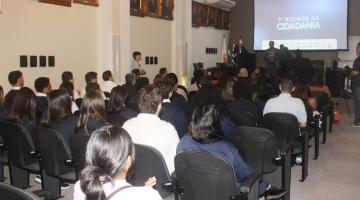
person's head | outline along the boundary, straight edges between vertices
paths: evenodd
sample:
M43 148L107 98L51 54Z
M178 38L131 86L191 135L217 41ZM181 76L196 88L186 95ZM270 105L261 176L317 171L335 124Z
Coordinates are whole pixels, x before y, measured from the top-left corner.
M297 58L301 58L302 56L302 51L299 49L298 48L295 52L295 57Z
M302 100L304 102L308 102L310 95L310 90L309 88L305 83L301 81L297 81L294 85L294 90L291 95L296 98L298 98Z
M133 59L138 62L141 61L141 54L142 56L141 52L137 51L136 51L134 52L133 53Z
M287 79L284 79L280 81L279 88L281 92L282 93L286 93L291 94L293 92L294 88L293 83L292 81Z
M239 72L239 77L244 78L248 78L249 76L249 75L248 71L246 67L242 67Z
M141 75L140 74L140 70L138 69L133 69L131 73L135 75L135 80L139 79Z
M174 90L173 92L173 88L171 84L165 81L162 81L157 83L157 88L159 89L159 93L160 93L163 99L170 99L172 97Z
M215 105L206 104L196 107L195 109L192 116L189 128L192 138L196 141L203 144L207 144L212 143L222 138L223 138L223 134L220 121L221 121L221 117L220 113L218 109Z
M113 77L111 71L109 70L105 71L104 71L102 75L103 81L113 81Z
M36 103L34 91L27 87L24 87L19 90L17 95L16 95L8 116L8 119L15 122L20 122L24 116L28 116L31 121L35 121L35 117Z
M356 52L359 57L360 55L360 42L359 42L356 47Z
M323 87L324 85L323 74L320 72L315 72L313 75L311 83L312 86Z
M136 81L135 76L133 73L129 73L127 74L126 74L125 78L126 84L131 85L135 85Z
M89 72L85 74L85 80L87 84L90 83L97 83L97 73L92 71L90 72Z
M86 134L92 134L88 132L87 125L89 119L91 118L96 120L99 121L105 122L105 102L100 92L90 92L86 94L82 100L81 106L80 109L80 116L75 129L77 132L81 129L79 128L84 128Z
M173 73L170 73L166 75L165 80L165 81L169 82L172 86L176 88L178 84L178 79L177 75Z
M101 93L101 89L99 84L97 83L89 83L87 84L85 89L86 93L95 92Z
M226 114L227 112L226 102L225 101L221 95L221 93L219 89L211 85L205 85L200 88L199 89L196 95L192 100L190 103L191 108L191 112L192 112L196 109L195 108L201 105L207 104L216 105L222 115Z
M153 88L149 86L147 86L142 88L141 88L138 93L139 95L139 100L138 104L140 112L143 113L154 114L159 115L161 111L161 109L162 97L159 91L159 88Z
M73 100L74 96L74 84L71 82L64 82L60 85L59 89L61 89L67 92L67 93Z
M74 83L75 82L73 76L72 72L68 71L66 71L62 73L62 81L63 83L68 82Z
M113 112L117 112L122 110L125 108L125 104L128 93L125 87L121 86L117 86L112 89L108 106L108 111Z
M86 161L86 165L80 176L80 186L86 197L86 199L106 199L103 189L103 184L108 183L114 183L115 180L124 180L128 171L135 160L135 151L133 141L125 129L115 125L109 125L96 130L91 136L87 144L85 157Z
M3 88L4 87L0 86L0 106L2 106L4 102L4 93Z
M13 71L8 74L8 80L11 85L11 86L16 87L23 87L24 85L24 80L23 75L21 71L15 70L17 71Z
M47 96L48 105L47 109L44 113L41 123L44 126L48 126L52 123L57 122L57 121L73 114L72 113L71 107L72 109L72 102L71 98L65 90L59 89L58 90L54 90L50 92Z
M274 48L274 44L275 46L274 41L270 41L269 44L269 45L270 48Z
M243 38L241 37L240 37L239 41L239 45L241 48L244 44Z
M162 76L159 74L158 74L154 77L153 81L153 85L157 85L157 83L163 80Z
M285 50L285 48L284 44L280 44L280 50Z
M238 81L234 83L233 90L233 95L235 99L238 99L243 98L249 100L251 100L252 95L249 83L244 81Z
M47 94L49 94L52 88L51 86L50 79L46 77L40 77L35 80L34 86L37 92Z
M160 74L162 78L163 78L168 74L167 69L168 68L161 68L159 71L159 76Z

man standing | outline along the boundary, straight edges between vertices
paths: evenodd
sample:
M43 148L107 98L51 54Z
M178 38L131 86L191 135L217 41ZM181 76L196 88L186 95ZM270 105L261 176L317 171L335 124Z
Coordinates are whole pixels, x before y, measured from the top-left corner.
M351 74L352 82L351 82L353 94L354 96L355 114L355 119L353 124L351 125L354 127L360 127L360 41L357 45L356 50L357 56L358 56L354 62L353 67Z
M277 75L277 69L278 65L277 60L278 62L279 49L275 48L274 45L274 41L270 41L269 44L269 50L268 48L265 52L265 55L264 60L265 60L268 73L272 75Z
M134 59L131 65L131 70L138 69L140 71L140 75L145 75L146 73L142 68L141 70L141 66L140 61L142 60L142 56L141 52L137 51L136 51L134 52L133 53L133 59Z

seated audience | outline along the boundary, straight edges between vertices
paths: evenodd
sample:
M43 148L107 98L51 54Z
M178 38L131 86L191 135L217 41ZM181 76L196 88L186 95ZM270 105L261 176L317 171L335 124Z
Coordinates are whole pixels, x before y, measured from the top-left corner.
M238 79L248 79L249 77L249 73L247 68L245 67L241 67L243 68L240 68L239 74L237 76Z
M5 95L4 104L6 109L9 110L10 110L14 101L16 95L20 89L21 88L24 86L24 80L23 75L21 71L13 71L8 74L8 80L11 86L11 90Z
M171 84L171 85L174 89L174 92L171 99L172 103L173 103L181 108L184 112L187 116L187 113L189 112L188 101L187 103L187 98L184 97L187 95L184 95L185 92L182 90L183 95L180 94L176 91L180 91L178 89L178 80L176 75L172 73L170 74L169 74L165 77L165 81Z
M188 134L187 134L182 138L177 147L177 153L190 151L207 153L221 157L229 162L233 166L235 173L237 184L237 188L240 188L244 181L251 173L252 169L248 166L240 155L236 147L231 143L224 139L224 137L220 122L221 118L221 114L215 105L203 105L196 108L192 116ZM259 185L259 193L265 195L265 199L275 199L282 197L287 193L283 190L270 190L270 185L262 181Z
M6 121L5 120L6 118L8 113L4 106L4 92L2 86L0 86L0 122Z
M311 97L310 92L310 90L308 86L302 81L297 81L295 84L294 88L295 88L291 95L292 95L292 97L301 99L305 105L305 106L307 105L311 107L313 111L317 109L317 103L316 99Z
M145 187L135 187L126 182L126 178L129 170L135 159L135 149L131 138L125 130L117 126L110 125L97 130L92 134L86 148L86 168L81 172L80 179L75 185L74 190L74 199L79 200L94 199L98 200L109 199L122 199L127 200L134 199L161 200L159 193L150 187L156 185L156 178L154 177L149 178L145 183Z
M118 84L114 82L114 80L112 74L110 70L106 70L108 71L103 72L102 76L103 80L104 81L102 87L101 85L101 89L102 91L110 94L113 88L117 86L118 86Z
M48 106L44 114L40 124L45 127L51 128L61 133L66 141L69 141L70 137L75 134L74 129L79 117L74 116L71 109L72 105L72 101L70 97L65 90L59 89L58 90L54 90L49 93L47 97L48 102Z
M46 77L41 77L36 79L34 85L36 92L36 121L39 122L48 106L47 96L50 92L52 89L51 82L50 84L50 79Z
M168 73L167 68L161 68L159 71L159 75L161 76L161 80L164 80L166 76Z
M66 71L62 73L62 83L71 83L73 86L73 94L70 96L73 96L74 100L80 98L80 93L79 91L74 89L75 81L74 77L73 76L72 72L68 71Z
M228 107L230 111L245 112L247 112L251 114L257 119L258 119L259 113L257 106L252 102L251 103L252 92L251 94L250 84L245 82L240 82L240 81L235 83L233 89L233 93L235 100L228 103Z
M224 100L234 100L233 96L233 92L234 80L233 81L232 77L228 77L225 84L221 89L221 96L222 96Z
M327 94L330 99L332 95L330 90L328 86L324 84L324 82L323 77L321 72L317 72L315 73L314 74L312 80L310 84L310 91L313 92L321 92Z
M118 86L114 88L113 88L111 92L109 103L107 107L107 121L110 123L119 123L121 119L125 118L126 119L130 119L135 117L139 114L134 110L132 109L127 107L125 103L127 98L128 94L125 87L123 86Z
M90 83L98 83L97 77L97 73L95 72L89 72L85 74L85 78L86 84L87 85ZM80 95L81 98L85 96L86 92L86 89L85 88L81 90Z
M125 79L126 83L121 87L124 87L127 93L126 105L134 109L134 110L138 110L137 106L138 102L138 96L136 86L135 87L136 82L135 75L131 73L130 73L125 76Z
M185 114L181 108L171 102L171 98L173 94L173 89L171 85L169 83L165 82L159 82L157 86L159 89L160 94L161 94L163 99L162 104L162 111L160 117L161 119L170 123L174 126L180 138L187 132L187 123Z
M279 86L281 93L278 97L273 98L267 101L265 105L263 113L264 115L268 113L288 113L292 114L297 117L300 127L306 127L307 123L307 115L306 110L304 104L301 99L295 98L291 96L291 94L294 90L294 88L293 84L291 80L285 80L285 79L280 82L280 86Z
M73 83L69 82L64 82L60 85L59 89L61 89L67 92L67 93L70 97L72 101L72 105L71 109L72 113L75 113L79 111L79 109L76 103L75 102L75 96L74 98L76 92L74 91L74 87Z
M33 128L36 127L36 118L35 114L36 110L36 98L35 94L30 88L26 87L22 87L17 93L14 100L8 116L7 121L20 124L30 133Z
M178 79L177 75L173 73L170 73L166 75L165 79L173 85L175 89L175 92L180 95L187 101L188 101L188 96L186 88L184 86L178 85Z
M158 88L152 89L150 86L143 88L139 91L139 104L140 114L135 118L129 120L122 126L130 135L135 143L147 145L151 146L155 148L160 151L163 156L170 173L174 172L174 158L176 154L176 147L179 141L179 138L175 128L171 124L160 119L159 116L161 112L162 107L161 105L162 101L162 97L159 92Z
M158 74L154 77L153 82L151 85L151 87L156 87L157 84L163 80L163 79L160 74Z
M132 73L135 75L135 81L136 79L135 86L138 92L141 88L142 88L149 85L150 83L149 79L145 77L141 77L140 71L138 69L134 69L133 71L132 69Z
M100 85L97 83L90 83L88 84L87 84L85 89L86 93L86 94L92 92L97 92L101 94L103 97L103 94L101 90Z

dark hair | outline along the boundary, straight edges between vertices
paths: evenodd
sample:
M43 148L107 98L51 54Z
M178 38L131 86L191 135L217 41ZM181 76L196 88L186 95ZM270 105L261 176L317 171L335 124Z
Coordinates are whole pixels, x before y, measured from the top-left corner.
M108 71L104 71L102 75L103 80L105 81L109 81L112 76L112 74L110 70L106 70Z
M178 79L176 75L177 74L171 73L170 73L166 75L165 80L171 84L172 86L176 86L178 83Z
M4 93L3 88L4 87L0 86L0 107L2 107L4 103Z
M160 83L158 82L162 81L162 77L161 74L157 74L154 78L153 80L153 84L156 85L158 84L156 83Z
M127 74L126 74L125 78L126 84L132 84L132 83L135 79L135 75L133 73L129 73Z
M286 92L290 94L294 88L293 83L291 80L286 79L282 79L280 82L281 92Z
M313 75L311 83L312 86L316 86L320 87L324 86L323 74L320 72L315 72Z
M134 145L130 136L124 129L118 126L109 125L94 131L88 142L86 150L86 166L82 171L80 177L80 186L85 195L87 200L106 200L102 185L106 183L114 183L116 176L125 170L127 160L130 156L133 164L135 160L135 154Z
M68 71L64 71L66 72L63 72L61 78L62 76L62 81L63 83L67 82L71 82L72 79L73 81L73 76L72 72Z
M297 81L295 84L294 88L295 88L293 92L292 91L292 95L293 97L301 99L305 103L309 101L310 94L310 90L308 86L304 83L301 81Z
M70 97L74 98L74 84L70 82L64 82L60 85L59 89L61 89L67 92L67 93Z
M237 81L234 83L233 90L233 95L235 99L243 98L249 100L251 100L252 95L250 87L250 83L246 81Z
M226 103L222 96L221 95L220 90L211 85L207 85L200 87L197 93L193 98L190 103L191 113L195 110L195 108L201 105L208 104L216 105L222 115L223 115L227 114L227 110Z
M93 81L91 80L97 79L97 73L92 71L85 74L85 79L86 83L89 83Z
M17 83L18 79L20 79L23 75L21 71L15 70L17 71L13 71L8 74L8 80L11 85L15 85Z
M97 83L89 83L87 84L85 89L86 93L93 92L100 92L101 90L100 85Z
M126 105L125 104L128 93L125 87L123 86L117 86L112 89L108 106L107 110L110 112L118 112L124 109Z
M52 123L54 123L58 121L59 120L72 115L72 111L71 110L72 106L72 102L71 98L67 93L65 90L59 89L58 90L54 90L50 92L47 96L48 105L47 109L44 113L43 117L41 121L41 125L46 127L50 127Z
M159 71L159 75L165 75L167 72L167 68L161 68Z
M79 132L81 128L84 128L85 132L87 135L92 134L88 132L87 126L89 118L94 118L98 121L102 121L105 122L105 104L104 100L102 96L99 92L90 92L86 94L82 100L81 106L80 109L80 115L79 119L75 128L75 132Z
M29 88L28 87L24 87L20 89L15 97L14 101L12 105L8 116L8 120L14 122L20 123L23 117L26 115L28 116L30 120L34 122L36 118L35 119L36 104L35 95L33 91Z
M295 57L300 58L298 57L302 57L302 51L299 49L298 48L295 52Z
M158 88L153 88L149 86L147 86L142 88L141 88L138 93L139 95L139 101L138 103L140 112L142 113L146 113L155 114L159 105L162 101L162 97L160 93Z
M135 60L137 56L141 55L141 52L137 51L133 52L133 57Z
M221 116L217 107L214 105L204 104L206 105L201 105L196 108L192 116L189 129L191 134L192 138L196 141L203 144L207 144L212 143L222 138L223 134L220 121L221 121Z
M140 74L140 70L138 69L133 69L132 72L132 74L136 75L134 76L139 76Z
M171 92L173 92L173 88L172 85L167 82L163 81L159 82L158 81L157 85L156 85L159 90L159 92L163 99L169 99L170 97Z
M37 92L41 92L47 87L50 85L50 79L46 77L40 77L36 79L34 85L35 88Z

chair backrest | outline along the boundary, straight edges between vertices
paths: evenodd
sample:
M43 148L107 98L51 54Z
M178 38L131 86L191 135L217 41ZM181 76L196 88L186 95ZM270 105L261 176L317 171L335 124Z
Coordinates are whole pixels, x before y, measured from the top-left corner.
M79 164L78 168L80 172L85 166L86 161L85 160L86 147L89 139L89 136L84 134L76 134L70 137L70 141L69 143L72 155L72 158Z
M40 198L34 194L31 193L21 189L9 185L3 184L5 183L0 183L0 191L1 199L8 200L40 200Z
M231 196L237 194L235 173L231 164L227 161L217 156L203 153L193 152L184 152L176 155L175 160L175 166L176 176L178 183L183 189L183 200L202 200L204 199L209 200L230 199Z
M162 184L171 182L170 175L164 159L161 153L156 149L152 147L143 145L135 144L135 163L132 170L133 173L130 176L128 181L135 186L143 186L145 182L149 178L154 176L157 180L157 184L154 188L158 191L163 198L169 195L169 192L163 189Z
M262 122L262 127L263 127L270 130L271 131L276 135L278 147L280 149L286 145L291 145L295 143L295 141L299 135L299 123L297 119L294 115L287 113L269 113L265 115L264 116Z
M58 176L64 174L71 171L71 169L65 165L65 161L71 159L71 152L67 142L60 133L55 130L47 128L37 127L32 130L32 133L34 140L36 150L40 153L42 158L41 160L43 168L48 175L53 176Z
M13 163L14 164L21 167L36 162L36 160L29 155L29 153L35 151L35 149L33 141L31 136L25 128L19 124L15 123L7 122L1 122L0 126L2 130L2 134L4 141L8 147L8 157Z
M111 124L115 124L119 126L121 126L129 119L120 115L109 113L108 113L106 117L106 121Z
M255 116L252 113L239 111L235 110L230 110L230 115L232 120L236 125L237 126L247 126L256 127L257 125L257 120Z
M256 170L262 174L271 173L277 169L277 166L273 164L273 160L278 156L278 150L276 137L274 133L269 130L261 128L251 127L237 127L233 132L231 139L232 143L237 147L240 153L246 162Z
M82 98L79 98L75 100L75 102L79 109L80 107L81 109L82 102Z
M311 96L316 99L317 103L317 109L321 112L325 111L325 109L330 103L330 99L326 93L322 92L311 92Z

